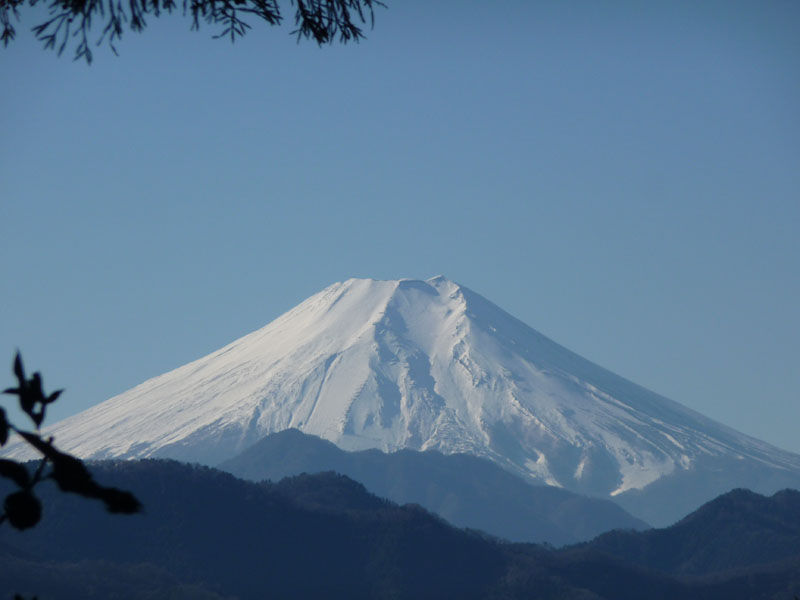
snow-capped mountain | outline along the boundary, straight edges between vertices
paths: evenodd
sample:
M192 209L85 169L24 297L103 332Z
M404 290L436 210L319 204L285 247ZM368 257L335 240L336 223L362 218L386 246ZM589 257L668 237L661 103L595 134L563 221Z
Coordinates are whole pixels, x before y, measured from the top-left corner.
M740 486L765 487L800 481L800 458L730 429L683 406L640 387L570 352L468 289L440 276L427 280L384 281L353 279L326 288L264 327L203 358L155 378L48 429L59 446L84 458L168 457L214 465L230 458L269 433L292 428L330 440L345 450L376 448L389 452L403 448L468 453L487 458L528 479L591 494L614 497L635 496L660 480L682 480L693 486L716 479L722 488ZM729 484L728 471L740 477Z

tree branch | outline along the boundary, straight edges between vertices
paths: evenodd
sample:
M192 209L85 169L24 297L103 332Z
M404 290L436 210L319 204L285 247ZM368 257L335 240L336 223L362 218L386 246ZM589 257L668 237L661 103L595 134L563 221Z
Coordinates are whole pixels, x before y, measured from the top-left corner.
M20 21L20 9L25 6L33 6L40 1L47 3L50 17L44 22L33 27L34 34L43 44L45 48L54 50L60 55L72 42L75 47L74 60L83 59L90 65L94 57L89 45L93 19L104 22L95 45L107 43L113 52L117 54L116 42L120 40L125 30L141 33L147 25L146 16L160 17L164 13L171 14L176 7L176 0L106 0L0 0L0 39L5 47L17 37L14 22ZM295 7L294 29L291 33L299 39L313 40L320 45L341 42L358 41L365 37L362 28L367 25L374 26L374 11L377 6L386 7L380 0L292 0L291 4ZM228 38L233 42L252 26L241 17L248 14L273 26L280 25L283 20L278 0L182 0L183 16L191 16L191 30L199 29L201 20L220 29L215 38Z

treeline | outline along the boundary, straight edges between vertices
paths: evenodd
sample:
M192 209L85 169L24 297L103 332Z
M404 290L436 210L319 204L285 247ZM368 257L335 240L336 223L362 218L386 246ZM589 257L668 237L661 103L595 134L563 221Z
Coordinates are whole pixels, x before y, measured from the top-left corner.
M105 513L96 505L55 491L54 486L40 486L45 513L38 527L19 534L10 529L0 532L0 578L8 590L37 592L41 600L96 597L86 591L104 589L107 597L152 597L261 599L265 598L388 599L398 600L452 597L497 600L523 598L638 600L646 590L648 599L765 600L789 598L800 589L800 558L785 556L782 563L743 566L740 570L699 574L693 578L677 577L647 565L635 565L589 545L558 551L530 544L508 544L476 532L457 529L417 506L399 506L371 495L359 483L332 473L294 477L278 483L249 483L210 468L154 460L133 462L92 464L92 471L107 484L134 491L147 512L122 519ZM76 583L49 595L46 583L68 579ZM26 573L37 572L36 587L21 587ZM695 537L695 546L713 545L713 541ZM726 514L736 517L735 506L724 504ZM758 519L749 523L757 540ZM113 590L113 578L127 582Z

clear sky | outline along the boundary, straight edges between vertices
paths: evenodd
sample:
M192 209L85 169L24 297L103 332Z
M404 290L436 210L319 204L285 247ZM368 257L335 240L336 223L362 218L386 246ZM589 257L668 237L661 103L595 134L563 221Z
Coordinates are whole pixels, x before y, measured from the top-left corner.
M189 33L189 22L177 16L155 20L142 35L125 34L117 57L101 47L91 68L41 49L27 30L38 22L28 14L13 45L0 52L0 368L2 386L13 384L10 368L15 348L21 348L29 367L43 370L47 387L67 387L49 422L76 412L255 330L327 285L350 277L421 278L442 274L482 294L520 319L586 358L737 429L800 453L800 3L757 0L612 2L388 0L366 42L345 47L296 44L289 30L258 24L237 44L211 39L212 28Z

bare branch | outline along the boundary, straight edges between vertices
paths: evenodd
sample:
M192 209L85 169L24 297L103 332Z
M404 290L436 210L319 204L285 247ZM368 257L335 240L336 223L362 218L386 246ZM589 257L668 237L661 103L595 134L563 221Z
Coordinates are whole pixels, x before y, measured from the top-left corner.
M17 37L14 22L20 19L20 6L34 6L38 1L46 2L50 15L49 19L33 28L34 35L41 41L46 49L54 49L59 55L72 43L75 49L74 59L91 63L93 56L90 46L90 35L94 19L102 22L96 46L107 43L113 52L117 53L116 45L125 30L141 33L147 25L146 16L158 17L165 13L172 13L177 6L175 0L0 0L0 39L5 47ZM364 39L363 26L374 26L374 11L376 6L386 6L379 0L292 0L291 4L295 7L294 29L291 33L299 39L310 39L321 45L337 41L344 43ZM280 25L283 19L278 0L182 0L183 15L191 17L191 30L199 30L201 20L220 29L214 38L229 38L232 42L244 35L251 26L243 17L252 16L273 26Z

